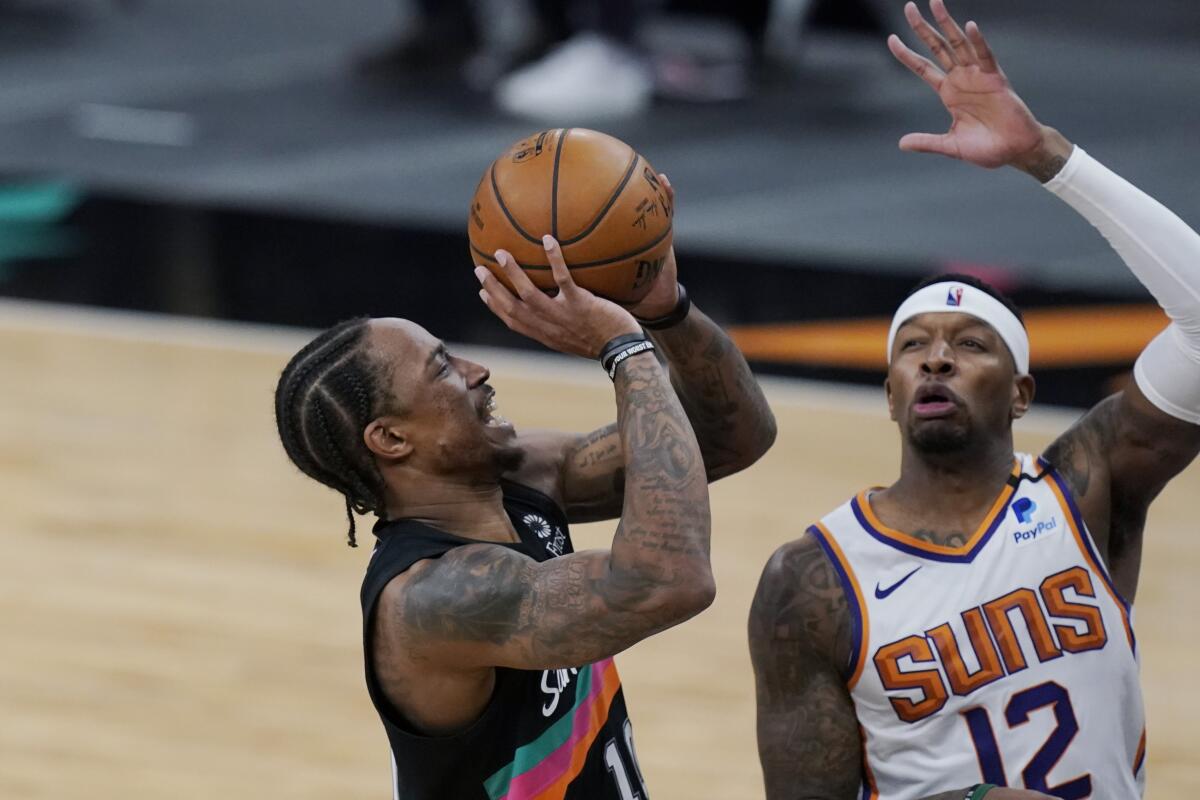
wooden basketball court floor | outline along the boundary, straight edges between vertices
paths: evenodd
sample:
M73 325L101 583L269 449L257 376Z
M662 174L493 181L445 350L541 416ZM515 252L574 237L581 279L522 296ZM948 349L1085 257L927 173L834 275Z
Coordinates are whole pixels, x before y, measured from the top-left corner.
M390 796L386 739L363 690L358 589L369 546L346 549L340 498L299 474L286 460L273 432L272 391L276 376L305 333L8 303L0 304L0 690L0 798L380 798ZM779 421L779 443L759 465L713 487L714 557L720 597L702 617L633 648L619 658L648 785L654 798L761 798L754 741L752 681L744 635L747 610L760 568L773 549L865 484L888 482L897 469L897 439L879 393L773 381L768 387ZM1200 791L1200 703L1192 673L1200 653L1200 546L1195 533L1200 471L1192 468L1169 488L1151 512L1137 616L1149 717L1149 798L1186 797ZM613 417L612 390L600 370L582 362L476 351L492 368L502 411L519 425L588 429ZM1018 446L1039 450L1073 415L1044 410L1022 424ZM613 525L590 525L574 533L580 547L606 545Z

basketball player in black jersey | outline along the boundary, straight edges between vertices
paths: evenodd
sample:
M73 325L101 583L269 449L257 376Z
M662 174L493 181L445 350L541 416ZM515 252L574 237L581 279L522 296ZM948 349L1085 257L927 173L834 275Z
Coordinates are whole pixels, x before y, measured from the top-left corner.
M285 369L276 392L280 434L291 458L305 473L345 494L349 508L378 514L377 543L362 588L367 685L391 743L396 796L409 800L498 800L502 798L645 798L613 655L702 611L713 599L707 482L743 469L767 451L775 436L773 416L744 360L723 331L689 303L677 281L673 254L648 298L630 312L574 285L553 238L545 246L560 291L552 299L535 288L506 252L497 255L518 293L512 294L483 269L479 274L484 302L512 328L560 351L594 358L614 338L630 336L629 354L613 369L618 422L591 433L517 432L497 415L487 368L451 353L436 337L413 322L397 319L351 320L316 337ZM610 549L573 553L568 524L621 517ZM636 341L644 331L638 317L654 328L649 334L671 371Z
M1139 356L1130 385L1092 408L1033 462L1014 468L1012 421L1027 411L1035 388L1028 372L1029 343L1016 311L989 287L956 276L916 289L892 319L886 389L889 409L901 432L900 477L889 487L866 491L778 550L764 570L749 618L750 645L758 689L758 741L768 800L908 800L1137 798L1141 793L1146 740L1136 682L1136 646L1127 613L1137 589L1146 511L1160 490L1200 454L1200 237L1176 216L1036 119L1011 87L975 23L960 28L940 0L930 0L936 29L908 2L905 16L934 59L918 56L895 35L888 40L892 53L936 92L954 120L947 134L908 134L899 143L903 150L941 154L984 167L1011 166L1029 174L1095 225L1172 320ZM1081 586L1070 609L1047 592L1021 588L993 602L1006 581L1041 579L1037 560L1073 550L1085 568L1069 570ZM1023 604L1015 629L1038 639L1036 654L998 617L984 625L981 608L992 612L1017 596ZM1045 494L1038 526L1025 532L1019 526L1037 505L1028 498L1008 511L1004 498L1038 488ZM1086 628L1096 639L1081 646L1069 622L1108 613L1108 633L1098 621ZM1088 704L1072 712L1068 690L1080 686ZM1044 671L1058 670L1055 680L1024 689ZM1017 529L1010 537L990 537L1006 524ZM981 310L969 311L966 296L976 293ZM1018 657L992 660L997 647ZM975 663L965 668L959 653L969 652Z

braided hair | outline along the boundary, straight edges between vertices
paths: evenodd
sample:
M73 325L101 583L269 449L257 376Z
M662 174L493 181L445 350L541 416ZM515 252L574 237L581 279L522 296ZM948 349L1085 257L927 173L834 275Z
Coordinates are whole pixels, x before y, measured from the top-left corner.
M369 319L364 317L344 321L317 336L291 359L279 378L275 395L276 420L281 441L292 462L304 473L341 493L346 501L349 546L356 547L354 512L385 514L384 480L361 435L366 425L380 412L387 394L385 386L386 369L371 358L365 347Z

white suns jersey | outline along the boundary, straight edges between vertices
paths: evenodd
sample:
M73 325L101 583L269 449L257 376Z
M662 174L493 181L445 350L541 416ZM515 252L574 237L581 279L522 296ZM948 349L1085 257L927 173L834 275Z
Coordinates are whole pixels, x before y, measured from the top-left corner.
M860 494L809 529L834 564L849 601L853 622L853 653L846 677L864 741L862 800L906 800L979 783L1037 790L1064 799L1128 800L1142 796L1145 729L1136 650L1128 606L1116 591L1064 482L1043 460L1018 454L1011 478L980 527L962 547L939 547L882 525L870 508L868 493Z

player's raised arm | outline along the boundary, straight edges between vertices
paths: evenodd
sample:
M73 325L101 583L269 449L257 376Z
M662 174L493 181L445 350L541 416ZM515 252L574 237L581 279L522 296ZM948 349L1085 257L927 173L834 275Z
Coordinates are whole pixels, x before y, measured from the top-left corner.
M390 599L397 645L421 648L421 657L450 670L502 666L530 669L574 666L610 656L644 638L693 616L711 603L715 592L709 561L710 519L707 484L698 445L665 371L650 350L631 342L617 349L612 368L621 448L627 453L622 516L610 550L570 554L540 563L514 552L486 546L463 546L443 556L396 588ZM629 312L574 285L554 243L547 246L560 292L550 299L517 273L514 282L525 310L513 326L518 330L542 332L536 338L563 351L595 358L607 343L629 336L640 338L640 328ZM494 310L512 299L488 272L483 282L485 300ZM550 326L568 320L561 335L547 334Z
M714 481L749 467L765 454L776 438L776 420L746 360L726 332L691 302L679 281L673 247L649 294L631 310L668 364L670 379L698 441L708 481ZM584 435L555 435L544 438L545 445L557 453L556 462L561 464L557 493L572 522L616 518L623 504L625 455L616 423ZM511 328L551 346L552 339L570 335L571 320L529 322L533 318L522 299L513 295L496 281L490 288L492 310ZM501 266L515 287L525 277L513 261ZM664 174L658 176L672 203L675 191Z
M1118 587L1130 601L1136 592L1141 537L1147 506L1166 484L1200 453L1200 236L1172 212L1073 145L1057 131L1040 123L1013 91L977 25L969 21L962 31L939 0L930 3L941 33L924 20L911 2L905 9L910 25L938 59L940 67L909 50L896 36L888 41L893 54L936 90L954 120L947 134L909 134L901 140L901 148L946 154L985 167L1010 165L1031 174L1096 227L1167 313L1172 322L1142 353L1134 368L1134 380L1126 390L1101 402L1048 449L1046 456L1068 482L1090 529L1107 555Z
M691 302L678 279L676 258L673 247L648 296L631 310L665 356L670 368L671 379L699 441L709 479L716 480L746 468L759 459L773 444L776 434L775 418L744 357L726 332ZM674 189L666 175L659 175L673 205L676 201Z

